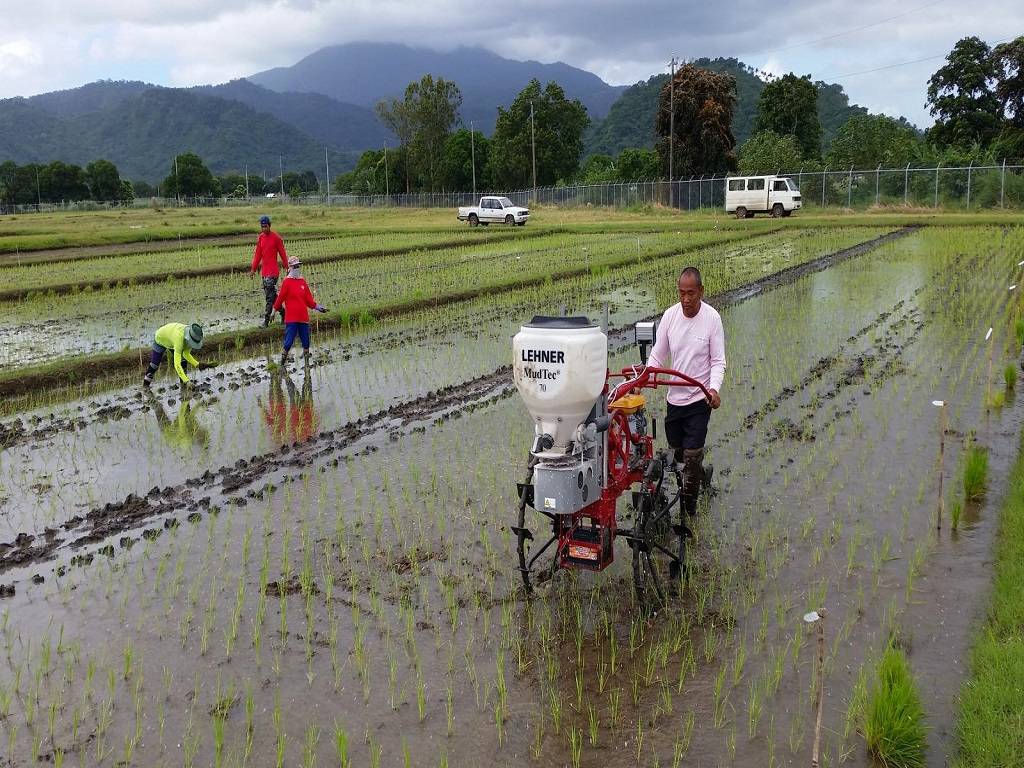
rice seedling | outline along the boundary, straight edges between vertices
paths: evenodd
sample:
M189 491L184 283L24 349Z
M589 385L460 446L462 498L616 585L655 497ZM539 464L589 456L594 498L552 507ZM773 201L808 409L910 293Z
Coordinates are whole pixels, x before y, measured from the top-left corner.
M863 725L864 736L871 754L886 765L911 767L924 765L925 751L925 736L924 713L916 687L907 662L901 651L891 646L885 650L879 663L876 682L868 694Z
M988 451L971 440L966 447L963 459L963 473L962 478L965 495L968 501L977 499L985 494L988 477Z

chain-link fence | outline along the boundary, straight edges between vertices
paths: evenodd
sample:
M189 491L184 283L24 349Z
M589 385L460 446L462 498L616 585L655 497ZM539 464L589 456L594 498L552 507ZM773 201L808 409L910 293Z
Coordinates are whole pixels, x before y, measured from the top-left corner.
M919 168L908 166L901 168L797 170L776 173L794 180L800 190L804 207L862 209L878 205L956 209L1024 208L1024 165L1003 163L999 165ZM660 206L686 210L724 208L726 180L738 174L696 176L670 181L660 180L553 186L502 192L446 192L379 195L323 194L273 198L138 198L127 207L200 207L266 205L318 205L367 207L454 208L476 204L483 194L499 194L522 206L537 205L576 207L642 208L646 206ZM119 202L82 201L59 204L0 206L0 213L73 210L99 210L126 206Z

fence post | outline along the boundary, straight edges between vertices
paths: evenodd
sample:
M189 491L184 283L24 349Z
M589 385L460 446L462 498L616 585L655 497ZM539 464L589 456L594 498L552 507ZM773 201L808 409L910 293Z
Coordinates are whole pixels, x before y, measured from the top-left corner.
M933 207L938 208L939 175L939 169L941 165L941 160L937 164L935 171L934 199Z
M1000 205L1001 210L1004 206L1005 180L1005 172L1006 162L1004 157L1002 164L1001 173L1001 182Z
M968 172L967 189L967 193L966 206L969 211L970 206L971 192L971 185L973 162L973 158L969 164Z
M848 203L847 207L852 209L852 174L853 166L851 165L848 176Z
M704 175L703 173L698 181L699 202L698 205L698 210L703 209L702 188L702 184Z
M880 202L879 182L880 168L881 164L880 162L876 168L876 188L875 205L878 206Z
M802 189L802 166L801 166L798 172L798 189Z
M905 207L908 203L908 186L909 170L910 164L909 161L905 169L905 179L904 202Z
M825 206L825 195L826 175L828 166L826 165L822 172L822 186L821 203L821 207L824 208Z

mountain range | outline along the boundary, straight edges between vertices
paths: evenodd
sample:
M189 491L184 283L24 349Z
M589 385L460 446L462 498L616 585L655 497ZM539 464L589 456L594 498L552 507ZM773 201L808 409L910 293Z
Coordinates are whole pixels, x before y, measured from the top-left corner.
M577 98L586 106L592 121L586 137L586 152L614 154L628 146L654 146L653 121L659 91L668 75L659 75L630 87L609 85L590 72L561 63L509 60L481 48L461 48L445 53L395 44L353 43L320 49L291 66L271 69L222 84L173 89L135 81L99 81L68 90L0 100L0 160L46 163L58 159L83 165L100 157L112 160L126 178L158 181L168 174L173 157L183 151L196 151L215 173L246 170L257 175L276 176L280 165L287 170L323 170L326 151L333 175L352 167L360 151L398 142L378 120L372 107L382 99L400 98L407 84L427 73L455 81L462 93L461 122L489 134L493 129L498 105L507 106L530 79L559 82L569 98ZM740 142L750 134L763 81L754 70L733 59L700 59L697 64L736 75L738 98L733 130ZM819 107L825 144L848 116L867 111L849 103L841 86L820 83Z

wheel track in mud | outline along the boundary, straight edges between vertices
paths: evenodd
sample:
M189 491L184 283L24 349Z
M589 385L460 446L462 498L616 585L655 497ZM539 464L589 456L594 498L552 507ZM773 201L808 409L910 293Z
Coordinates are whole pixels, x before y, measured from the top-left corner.
M65 551L76 552L119 536L119 547L128 549L139 539L129 534L142 528L142 538L154 538L179 523L179 515L194 523L207 511L214 514L226 505L245 506L251 498L261 498L277 489L270 477L275 473L303 467L321 474L338 465L345 455L367 455L405 434L420 432L504 399L514 392L509 364L468 381L452 384L332 429L321 432L304 443L297 443L211 470L173 486L154 487L145 495L130 494L121 502L104 504L37 534L19 533L14 540L0 544L0 574L53 560ZM917 226L907 227L773 274L710 298L718 308L731 306L863 254L917 230ZM634 346L628 340L632 325L609 330L610 346L616 354ZM113 543L72 557L70 565L90 563L96 554L114 555ZM146 526L162 520L163 528ZM893 349L892 363L901 347ZM60 575L67 566L61 565L56 569ZM287 473L279 482L289 482Z

